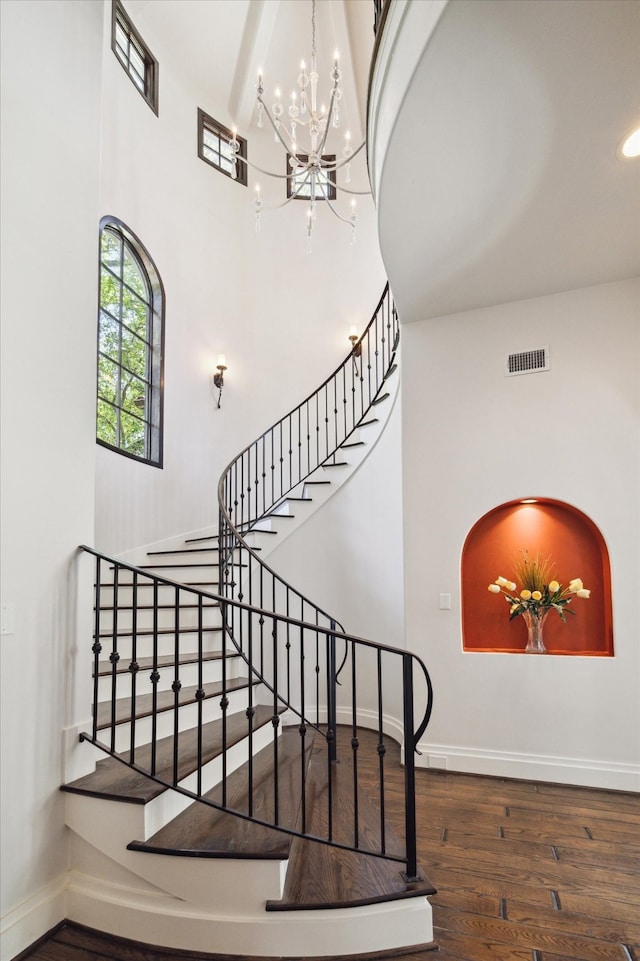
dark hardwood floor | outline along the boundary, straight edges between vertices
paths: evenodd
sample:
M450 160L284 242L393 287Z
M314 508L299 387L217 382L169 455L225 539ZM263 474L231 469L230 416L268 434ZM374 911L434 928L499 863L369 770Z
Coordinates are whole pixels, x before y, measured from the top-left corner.
M393 957L402 961L640 961L640 795L422 770L417 772L419 860L438 893L430 898L434 914L434 936L439 950L364 955L369 960ZM32 961L199 961L227 961L228 955L204 955L135 945L66 924L22 958ZM399 788L402 782L398 748L389 742L386 782L386 815L400 834L403 822ZM246 961L236 954L232 961Z

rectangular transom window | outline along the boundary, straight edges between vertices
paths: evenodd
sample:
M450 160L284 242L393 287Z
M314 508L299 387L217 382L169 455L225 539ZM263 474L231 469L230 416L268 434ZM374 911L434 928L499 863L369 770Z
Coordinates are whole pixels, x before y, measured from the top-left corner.
M198 113L198 156L224 174L246 186L247 182L247 164L240 161L236 162L236 177L233 178L233 153L230 144L234 137L233 131L219 123L199 108ZM238 157L247 159L247 141L236 133L235 137L239 144Z
M289 161L291 155L287 154L287 198L307 200L311 199L312 177L308 171L300 169L292 175ZM320 168L316 175L315 200L336 200L336 170ZM321 161L335 165L336 155L323 155ZM308 156L304 154L296 154L297 159L303 163L308 163Z
M112 49L135 86L156 114L158 114L158 63L134 26L120 0L112 0Z

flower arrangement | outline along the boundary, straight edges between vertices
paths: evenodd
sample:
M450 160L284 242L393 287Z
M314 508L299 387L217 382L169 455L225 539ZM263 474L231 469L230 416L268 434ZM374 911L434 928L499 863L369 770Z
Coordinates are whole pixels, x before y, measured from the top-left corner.
M515 566L515 576L522 586L519 592L516 583L500 576L487 589L492 593L502 593L510 606L510 620L524 614L528 614L527 621L531 617L541 619L552 609L556 610L563 621L566 621L566 613L576 614L567 608L574 596L588 600L591 590L584 588L581 578L574 578L565 588L556 580L551 577L554 567L550 557L541 560L539 553L534 558L530 558L527 551L522 551L522 558Z

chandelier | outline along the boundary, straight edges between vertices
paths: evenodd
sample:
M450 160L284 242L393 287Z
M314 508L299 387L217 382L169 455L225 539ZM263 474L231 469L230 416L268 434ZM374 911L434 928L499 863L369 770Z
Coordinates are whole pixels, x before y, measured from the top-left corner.
M351 136L348 130L345 134L341 155L324 153L330 131L341 128L342 75L336 51L330 75L331 85L328 107L319 100L316 55L316 0L312 0L311 32L312 36L310 70L306 73L306 64L302 60L296 88L292 94L286 117L279 88L275 92L275 100L270 111L265 101L262 71L258 74L257 93L257 127L264 128L266 118L274 133L274 140L284 148L287 156L286 174L278 174L261 168L238 155L240 145L235 134L229 145L231 149L232 176L236 175L236 162L243 162L267 176L287 181L288 191L287 200L270 209L282 208L295 199L308 199L306 226L307 252L311 252L312 231L315 226L318 200L324 203L336 218L351 227L351 244L355 243L356 225L356 196L370 194L370 190L354 190L347 186L351 181L351 161L365 148L364 140L355 150L351 145ZM347 217L336 208L338 189L352 197L350 213ZM261 216L264 205L260 185L256 185L255 218L257 232L261 227ZM344 174L344 182L338 187L337 170Z

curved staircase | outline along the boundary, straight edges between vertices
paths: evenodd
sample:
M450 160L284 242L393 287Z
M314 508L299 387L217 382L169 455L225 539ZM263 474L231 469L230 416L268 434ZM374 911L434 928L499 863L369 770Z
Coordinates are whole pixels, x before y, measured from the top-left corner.
M379 427L378 410L392 404L399 328L388 288L353 352L323 385L246 449L226 468L219 485L220 529L148 552L145 564L135 565L84 546L82 556L94 558L93 723L80 737L100 758L91 772L64 785L67 823L72 830L72 872L68 895L69 919L138 941L188 950L280 957L311 956L353 957L369 952L432 948L431 887L416 863L414 752L431 714L432 688L425 666L412 654L347 634L334 618L282 579L264 560L274 544L337 489L366 453L365 436ZM384 773L390 734L404 746L404 797L387 796ZM390 827L384 808L402 806L404 832Z

